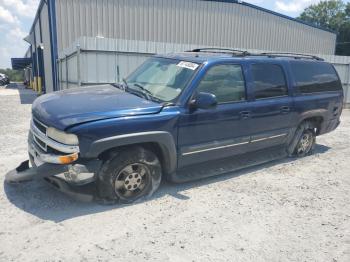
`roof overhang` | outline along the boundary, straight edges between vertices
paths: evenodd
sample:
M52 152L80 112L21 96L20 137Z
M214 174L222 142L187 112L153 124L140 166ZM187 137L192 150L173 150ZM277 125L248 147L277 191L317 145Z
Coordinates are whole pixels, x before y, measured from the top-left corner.
M31 34L30 34L24 38L22 39L25 41L30 44L33 44L34 42L34 40Z
M32 63L32 59L30 58L11 58L12 68L12 69L17 70L21 70L27 67Z

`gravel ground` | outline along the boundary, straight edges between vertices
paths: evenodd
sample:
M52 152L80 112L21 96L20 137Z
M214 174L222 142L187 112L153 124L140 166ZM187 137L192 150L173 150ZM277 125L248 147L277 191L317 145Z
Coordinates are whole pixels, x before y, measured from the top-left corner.
M178 185L164 183L154 197L147 201L132 205L114 206L103 206L93 203L82 203L69 198L41 181L12 186L1 183L0 194L0 261L156 261L343 261L350 262L350 111L344 111L342 118L342 124L336 131L318 138L315 155L300 159L287 159L219 177ZM0 88L0 180L4 180L4 174L26 159L26 137L29 125L31 103L35 96L28 90L9 88Z

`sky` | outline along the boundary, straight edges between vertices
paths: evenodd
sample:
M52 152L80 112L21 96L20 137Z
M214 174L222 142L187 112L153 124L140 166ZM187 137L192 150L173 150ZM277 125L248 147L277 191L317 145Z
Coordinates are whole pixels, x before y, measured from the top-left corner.
M10 67L10 57L23 57L29 45L22 39L28 34L34 18L40 0L0 0L0 68L6 68ZM304 9L306 7L312 4L318 3L321 0L247 0L243 2L251 3L292 17L297 17ZM345 2L349 2L350 0L346 0Z

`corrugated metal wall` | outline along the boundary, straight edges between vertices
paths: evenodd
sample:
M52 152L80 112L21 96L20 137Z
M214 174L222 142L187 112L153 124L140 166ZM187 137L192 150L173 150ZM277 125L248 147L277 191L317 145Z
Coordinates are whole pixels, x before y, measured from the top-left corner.
M33 83L30 85L38 91L40 85L38 81L41 81L41 86L46 88L46 92L53 92L53 85L52 66L50 38L49 21L48 9L47 4L44 3L39 10L38 17L33 25L33 29L30 33L30 38L31 46L29 49L31 53L31 57L33 58L34 64L32 64L31 76L29 80ZM43 66L44 72L40 76L39 70L39 66L40 62L38 58L38 54L37 50L39 46L43 47Z
M185 0L56 0L57 27L58 41L58 49L62 50L68 47L81 36L114 38L158 42L185 44L195 44L203 46L226 46L238 48L268 50L289 52L334 54L336 35L332 33L297 22L242 4L219 1Z
M119 82L124 77L130 73L147 58L154 54L158 54L176 52L197 48L200 46L194 45L176 44L115 39L107 39L82 37L69 48L60 53L59 68L60 75L59 80L61 90L82 85L88 85ZM346 102L350 104L350 57L325 55L318 55L334 65L342 81L346 97ZM262 52L258 50L247 50L253 52Z
M40 16L41 21L42 39L42 43L44 47L44 64L45 80L45 84L46 92L53 92L53 83L51 54L50 37L49 25L48 8L46 4L44 4Z

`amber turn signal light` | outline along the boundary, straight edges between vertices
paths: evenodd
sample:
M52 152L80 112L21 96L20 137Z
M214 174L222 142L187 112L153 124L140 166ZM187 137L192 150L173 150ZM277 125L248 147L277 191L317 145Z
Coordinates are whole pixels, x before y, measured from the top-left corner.
M78 158L78 153L74 153L74 154L62 156L59 157L59 162L62 164L69 164L77 160Z

